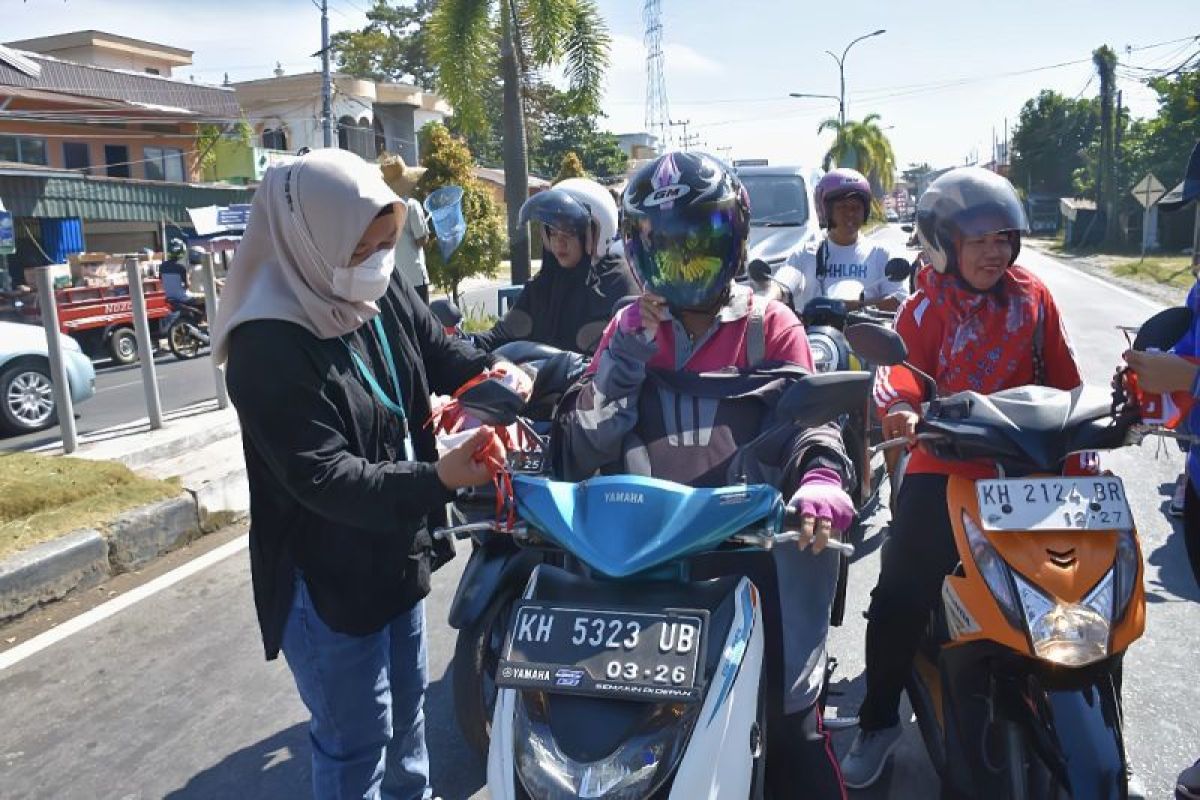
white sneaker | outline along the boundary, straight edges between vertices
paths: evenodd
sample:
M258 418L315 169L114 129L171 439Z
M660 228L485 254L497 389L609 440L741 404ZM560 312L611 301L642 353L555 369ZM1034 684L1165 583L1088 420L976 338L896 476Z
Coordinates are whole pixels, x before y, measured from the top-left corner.
M840 765L845 785L849 788L856 789L866 788L876 782L882 773L894 749L898 745L902 735L902 727L898 724L891 727L873 731L859 731L850 749L842 759Z

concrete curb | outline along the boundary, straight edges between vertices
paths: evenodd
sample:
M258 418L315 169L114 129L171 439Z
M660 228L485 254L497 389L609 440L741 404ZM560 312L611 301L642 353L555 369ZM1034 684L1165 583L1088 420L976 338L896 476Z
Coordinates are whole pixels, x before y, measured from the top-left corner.
M0 623L8 621L44 604L61 599L71 592L99 584L111 576L137 569L157 557L237 519L244 515L230 512L211 513L202 508L196 495L190 492L120 514L102 530L79 530L0 560ZM207 524L201 525L202 513Z
M18 616L41 604L60 599L74 589L88 587L101 582L110 575L109 545L99 531L86 529L73 532L54 540L40 544L0 561L0 621Z

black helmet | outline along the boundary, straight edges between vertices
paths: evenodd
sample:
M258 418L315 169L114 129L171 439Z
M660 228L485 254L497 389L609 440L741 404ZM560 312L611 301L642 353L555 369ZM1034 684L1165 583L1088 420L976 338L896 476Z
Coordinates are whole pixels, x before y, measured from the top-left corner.
M167 250L167 255L172 258L180 258L187 254L187 246L183 239L177 237L170 239Z
M949 171L932 182L919 201L916 222L918 236L932 267L938 272L957 269L957 248L963 239L992 233L1009 232L1013 239L1013 248L1009 266L1015 262L1020 249L1020 233L1029 231L1024 209L1011 183L1001 175L979 167L961 167Z
M748 195L733 171L714 157L698 152L675 152L664 155L644 166L631 179L622 197L621 230L626 258L645 289L664 298L673 309L710 308L727 288L744 261L750 216Z

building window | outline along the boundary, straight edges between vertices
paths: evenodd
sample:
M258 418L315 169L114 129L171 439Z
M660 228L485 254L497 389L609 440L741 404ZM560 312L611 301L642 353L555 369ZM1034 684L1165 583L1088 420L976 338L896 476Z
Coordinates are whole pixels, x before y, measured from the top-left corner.
M64 167L68 169L90 171L90 149L88 144L83 142L63 142L63 155Z
M45 166L47 163L46 139L19 136L0 135L0 161L5 161Z
M145 73L152 75L161 75L160 69L156 68L149 67L145 68Z
M149 180L162 180L182 183L185 179L182 150L173 148L144 147L145 167L145 177Z
M127 178L131 177L129 149L126 145L104 145L106 172L107 177Z
M278 150L287 150L288 146L286 132L282 127L278 128L265 128L262 132L261 139L263 148Z

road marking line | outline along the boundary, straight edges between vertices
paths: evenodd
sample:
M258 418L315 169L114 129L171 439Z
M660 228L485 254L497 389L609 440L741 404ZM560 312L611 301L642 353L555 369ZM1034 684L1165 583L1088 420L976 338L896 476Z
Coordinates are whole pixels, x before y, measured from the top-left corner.
M144 385L142 380L102 387L96 389L96 393L112 389L116 389L139 385Z
M247 548L248 544L248 534L244 534L180 566L175 569L98 606L0 654L0 672L70 636L106 619L127 608Z
M1155 301L1149 300L1115 283L1105 280L1055 258L1035 248L1038 253L1055 264L1072 271L1081 277L1108 288L1140 302L1158 312L1168 307Z

